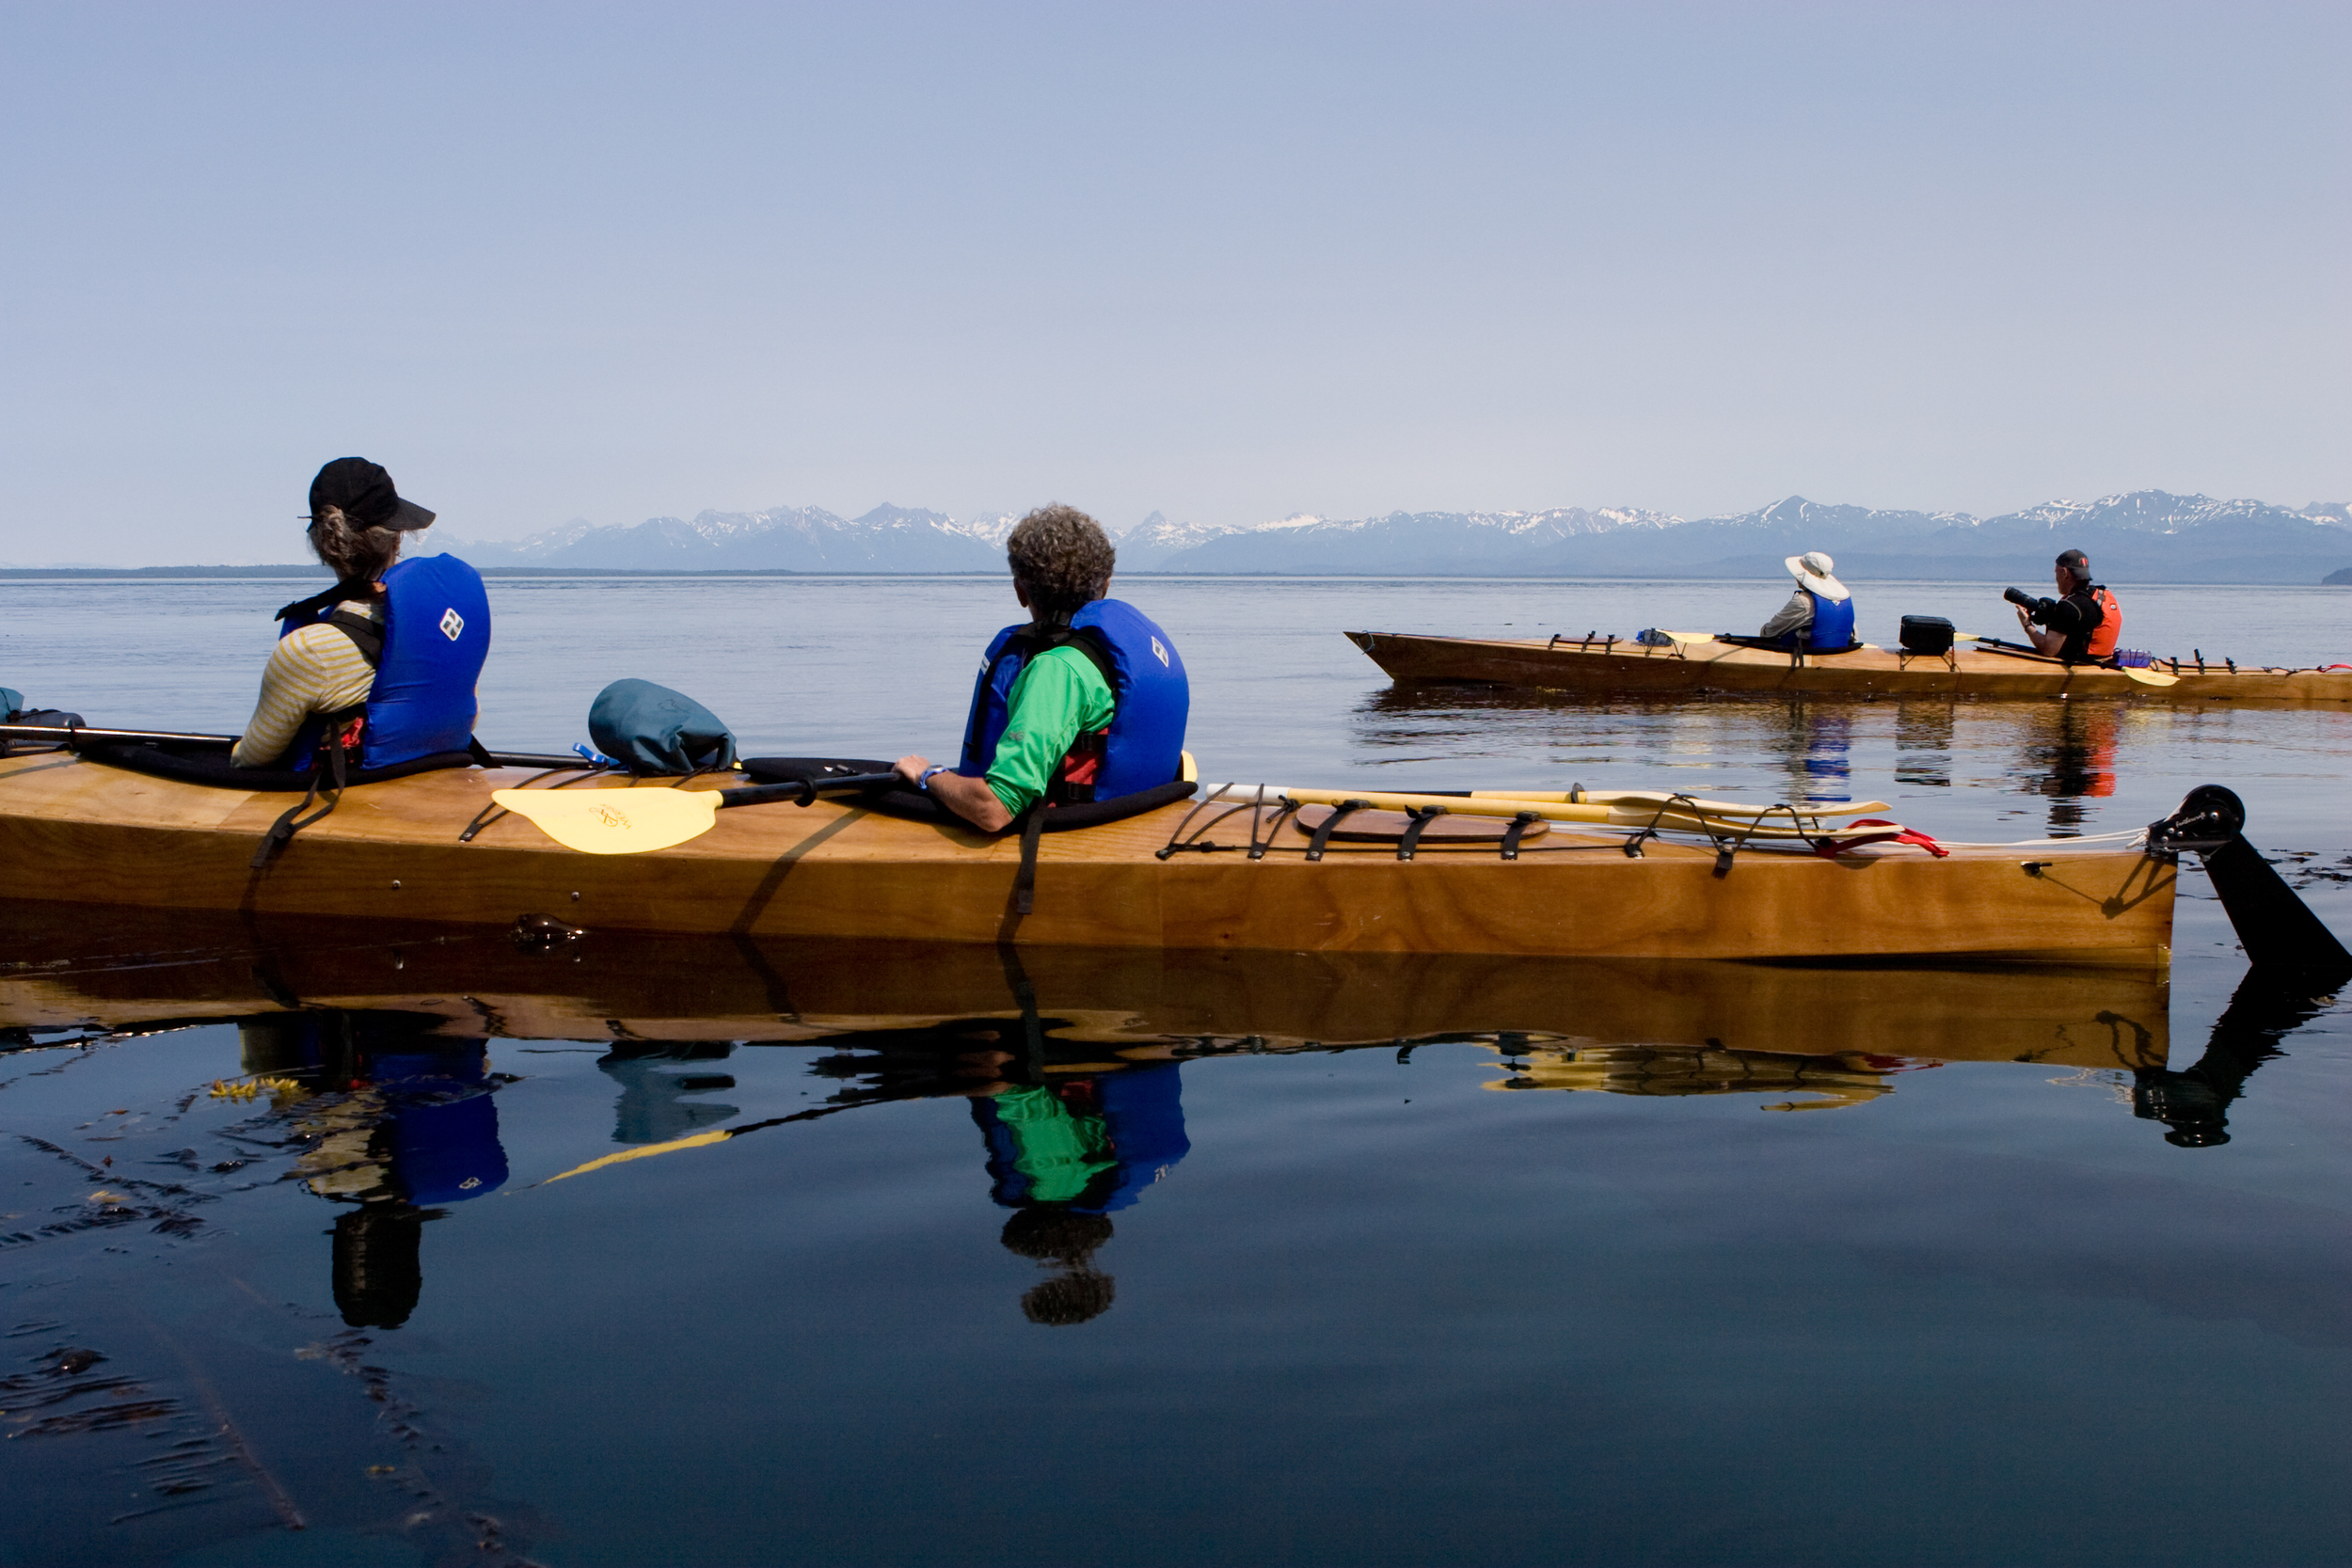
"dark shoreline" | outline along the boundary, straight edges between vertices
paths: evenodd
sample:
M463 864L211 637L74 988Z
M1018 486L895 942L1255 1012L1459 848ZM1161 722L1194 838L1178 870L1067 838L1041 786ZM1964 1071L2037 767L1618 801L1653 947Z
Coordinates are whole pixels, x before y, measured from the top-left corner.
M1148 570L1120 573L1123 578L1349 580L1353 581L1413 580L1591 582L1742 581L1774 577L1778 574L1724 569L1597 572L1564 574L1464 573L1401 570L1356 572L1322 571L1167 572ZM615 579L795 578L806 580L875 578L993 578L1001 574L990 572L858 570L817 573L786 568L687 569L485 566L481 575L489 579ZM0 568L0 582L276 579L327 580L318 566L286 564L242 566L52 567ZM1918 570L1904 573L1840 572L1841 578L1854 582L1941 582L1984 584L2016 579L2021 574L1992 569L1964 572ZM2352 568L2316 583L2302 578L2220 580L2210 577L2135 579L2145 586L2352 586Z

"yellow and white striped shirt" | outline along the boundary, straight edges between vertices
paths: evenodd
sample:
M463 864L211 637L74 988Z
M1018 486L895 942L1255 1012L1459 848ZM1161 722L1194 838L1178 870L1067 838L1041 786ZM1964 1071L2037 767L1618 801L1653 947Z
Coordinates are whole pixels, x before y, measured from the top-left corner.
M371 691L375 673L348 634L323 622L302 627L278 640L265 667L256 709L230 756L234 767L261 767L292 764L283 754L305 721L312 715L335 712L365 703ZM345 600L336 610L364 615L381 625L385 616L380 603Z

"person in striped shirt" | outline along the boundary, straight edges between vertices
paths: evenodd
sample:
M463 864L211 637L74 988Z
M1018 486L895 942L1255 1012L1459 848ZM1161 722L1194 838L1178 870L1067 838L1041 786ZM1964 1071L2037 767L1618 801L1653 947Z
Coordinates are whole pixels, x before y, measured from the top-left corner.
M311 716L343 712L366 705L375 679L375 666L354 637L370 631L380 647L385 618L381 577L399 558L403 534L429 528L437 515L400 498L385 469L360 458L342 458L325 466L311 485L308 543L320 561L336 574L336 601L330 618L302 626L278 640L265 667L256 707L230 756L234 766L244 768L289 767L296 760L285 754Z

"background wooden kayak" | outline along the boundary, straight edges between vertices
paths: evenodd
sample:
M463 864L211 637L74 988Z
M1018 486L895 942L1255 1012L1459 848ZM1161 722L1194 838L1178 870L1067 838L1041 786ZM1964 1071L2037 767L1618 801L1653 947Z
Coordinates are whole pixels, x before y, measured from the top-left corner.
M2119 671L2045 662L1960 643L1949 658L1871 647L1834 656L1791 655L1723 643L1691 643L1653 649L1626 641L1467 639L1356 630L1345 635L1391 677L1401 680L1478 682L1615 694L1742 692L1831 696L1969 696L1994 699L2105 698L2165 702L2225 702L2249 705L2352 705L2352 671L2273 670L2181 667L2176 682L2162 688L2137 683ZM2168 660L2155 668L2169 676L2174 669Z

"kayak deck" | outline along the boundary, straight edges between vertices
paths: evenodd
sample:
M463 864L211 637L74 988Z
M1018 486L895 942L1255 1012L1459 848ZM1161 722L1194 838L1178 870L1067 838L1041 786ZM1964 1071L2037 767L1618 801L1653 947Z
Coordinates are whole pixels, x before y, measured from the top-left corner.
M1632 695L1731 692L1834 696L1970 696L1993 699L2104 698L2173 702L2227 702L2256 705L2352 705L2352 670L2199 667L2161 659L2152 668L2171 685L2142 684L2117 669L2064 665L1960 642L1949 655L1916 655L1872 646L1835 655L1801 655L1711 641L1648 648L1621 639L1494 640L1359 631L1345 635L1394 679L1486 683Z
M1019 838L884 816L852 801L727 809L700 838L644 855L587 855L561 847L521 817L493 814L469 843L458 839L498 789L548 782L521 769L453 768L348 789L335 813L302 832L265 870L248 866L253 850L286 800L141 775L56 753L0 760L0 849L23 895L77 902L501 926L533 915L589 928L1071 946L1750 958L1957 956L2011 961L2142 962L2169 949L2175 874L2169 863L2105 846L1959 850L1946 859L1886 845L1825 858L1751 847L1722 862L1715 848L1653 839L1629 857L1626 834L1559 824L1506 859L1492 842L1433 840L1406 861L1390 844L1333 842L1311 861L1307 837L1260 823L1279 847L1253 859L1234 823L1214 832L1217 847L1166 853L1192 806L1173 805L1117 823L1042 837L1030 911L1018 910ZM566 784L569 790L628 790L630 781L603 775Z

